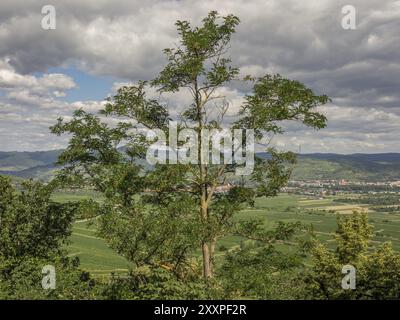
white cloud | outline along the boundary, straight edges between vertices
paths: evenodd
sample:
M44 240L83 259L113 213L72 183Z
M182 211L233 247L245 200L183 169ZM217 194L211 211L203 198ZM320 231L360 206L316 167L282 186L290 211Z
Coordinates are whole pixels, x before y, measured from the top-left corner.
M10 64L8 59L2 59L0 62L0 89L5 93L5 97L8 101L9 105L13 103L49 109L54 108L64 108L68 105L66 102L57 100L57 98L63 97L66 95L65 90L73 89L76 85L72 78L63 74L45 74L41 77L19 74Z

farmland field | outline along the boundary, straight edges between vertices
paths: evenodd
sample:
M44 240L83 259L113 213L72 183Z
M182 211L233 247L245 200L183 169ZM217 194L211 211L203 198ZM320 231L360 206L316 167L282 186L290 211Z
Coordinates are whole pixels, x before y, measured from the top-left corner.
M400 251L400 212L374 212L373 207L363 204L338 202L339 196L329 196L322 199L313 199L295 195L281 194L274 198L262 198L257 200L254 208L249 208L236 215L235 220L260 219L265 220L265 228L270 228L278 221L290 222L299 221L308 224L312 224L319 240L327 243L333 248L334 244L332 234L336 228L337 214L347 214L355 210L363 210L368 212L370 221L374 226L375 235L373 241L380 242L391 241L395 250ZM85 220L77 220L73 226L73 232L67 248L70 256L78 256L81 261L81 266L95 275L107 275L111 272L127 272L130 266L128 261L116 253L106 245L105 241L98 237L94 225ZM217 260L222 259L225 252L244 243L244 239L238 236L232 235L220 240L217 245ZM54 198L57 201L77 200L97 196L92 194L88 195L82 194L56 194ZM290 250L290 246L284 249Z

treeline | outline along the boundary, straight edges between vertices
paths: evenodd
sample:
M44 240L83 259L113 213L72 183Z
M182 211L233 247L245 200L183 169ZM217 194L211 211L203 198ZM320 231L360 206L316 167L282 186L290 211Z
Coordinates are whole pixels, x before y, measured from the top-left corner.
M380 205L399 205L400 203L400 196L398 195L393 195L389 194L391 195L381 195L365 196L358 198L337 198L333 200L334 202L347 203L355 203L373 205L379 206Z
M372 209L377 212L384 212L391 213L400 212L400 206L385 206L381 207L373 207Z

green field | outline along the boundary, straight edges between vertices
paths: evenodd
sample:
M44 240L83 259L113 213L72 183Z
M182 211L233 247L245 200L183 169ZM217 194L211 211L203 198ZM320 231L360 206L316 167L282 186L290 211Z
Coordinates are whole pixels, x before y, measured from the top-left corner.
M313 225L318 238L333 247L332 234L336 228L336 214L347 214L355 209L368 211L370 222L375 226L375 235L373 240L377 242L391 241L395 249L400 251L400 212L391 213L379 212L374 212L372 208L364 204L349 204L332 201L336 198L332 196L322 199L308 199L301 196L282 194L277 197L258 199L254 208L249 208L236 215L235 219L240 220L244 219L261 218L265 221L265 228L271 228L278 221L292 222L297 221ZM71 256L79 256L83 268L97 275L106 275L112 272L126 272L129 268L129 262L107 247L106 243L96 235L95 226L87 221L82 220L74 222L73 231L70 243L67 248ZM225 251L239 246L244 239L238 236L228 236L218 242L217 249L224 248L217 253L217 257L221 259ZM76 194L56 194L54 200L61 201L78 200L94 195ZM285 250L290 250L290 246L286 246Z
M90 198L94 200L100 201L104 198L98 193L94 191L84 190L86 191L79 190L75 190L77 191L72 191L54 192L52 195L52 199L57 202L63 203L71 201L78 201Z
M79 256L83 268L95 274L108 274L112 272L127 272L130 263L107 246L104 240L97 237L93 224L89 225L87 221L78 221L74 223L72 232L71 241L68 247L68 250L71 256Z

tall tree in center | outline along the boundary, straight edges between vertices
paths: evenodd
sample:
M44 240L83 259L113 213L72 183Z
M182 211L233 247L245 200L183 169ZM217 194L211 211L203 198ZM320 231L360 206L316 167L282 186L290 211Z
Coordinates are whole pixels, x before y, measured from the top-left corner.
M254 166L249 176L237 176L237 170L244 165L239 161L211 163L209 157L210 140L204 140L203 130L253 130L256 144L260 146L275 135L284 133L284 125L289 121L296 121L315 129L324 128L327 119L316 111L316 107L327 103L330 99L325 95L318 96L300 82L285 79L278 75L267 75L257 78L250 76L239 78L239 69L232 66L228 53L230 40L240 19L232 14L222 17L212 10L202 21L202 26L194 27L187 21L177 21L176 25L181 40L177 47L163 50L169 62L156 79L133 86L123 86L108 102L98 117L81 110L76 111L72 120L65 123L62 118L51 130L57 134L67 133L72 134L68 148L62 154L59 161L64 167L59 176L69 182L88 185L105 194L107 200L104 205L105 214L102 220L101 232L112 247L138 265L160 265L182 276L182 271L199 246L202 253L202 269L205 278L212 278L216 243L218 239L232 232L241 233L257 232L255 225L237 229L231 218L245 205L253 203L255 197L274 196L288 180L295 157L291 152L280 152L268 144L264 158L256 157ZM143 164L152 141L146 139L146 130L162 129L168 137L168 125L172 119L177 121L177 132L190 129L197 133L197 163L158 164L150 168ZM161 95L179 92L190 95L192 103L178 108L180 116L172 117L167 106L158 99L148 98L145 91L151 87L155 88ZM233 80L240 87L240 81L252 87L243 97L243 104L234 116L234 106L228 102L223 93ZM119 119L118 125L112 125L106 120L110 117ZM241 140L245 146L249 141L243 136ZM222 158L230 157L224 148Z

